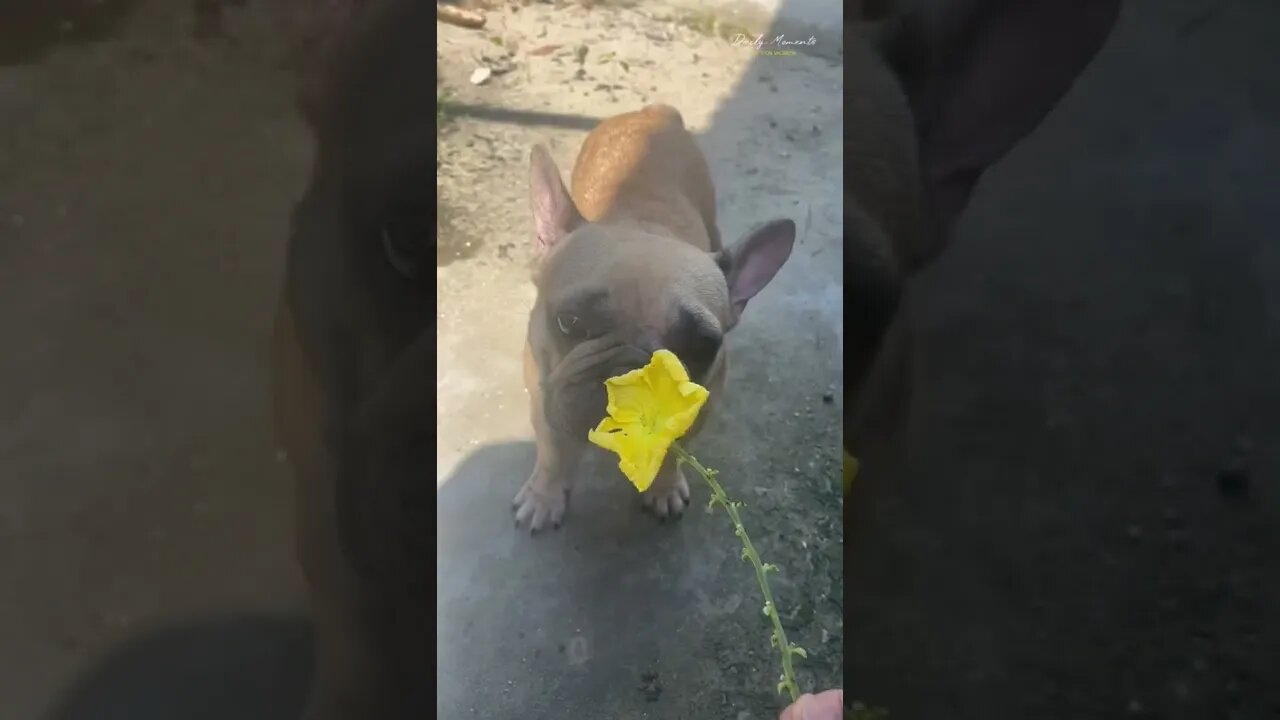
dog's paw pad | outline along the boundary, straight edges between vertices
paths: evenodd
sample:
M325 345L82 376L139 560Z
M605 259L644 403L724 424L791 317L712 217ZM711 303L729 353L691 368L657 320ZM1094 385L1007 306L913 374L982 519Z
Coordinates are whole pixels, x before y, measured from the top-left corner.
M525 483L512 502L516 527L527 527L532 535L547 529L558 529L563 521L567 507L568 492L564 490L535 487L532 479Z

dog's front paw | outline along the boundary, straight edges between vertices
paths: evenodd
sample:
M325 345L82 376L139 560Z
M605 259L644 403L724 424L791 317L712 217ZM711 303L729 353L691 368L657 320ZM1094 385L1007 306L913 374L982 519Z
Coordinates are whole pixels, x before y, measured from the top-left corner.
M558 529L562 523L567 507L568 489L557 483L544 481L536 472L522 487L515 497L513 503L516 526L527 526L532 535L546 528Z
M674 519L681 517L690 500L690 489L680 469L673 469L659 474L653 485L644 493L643 502L645 507L661 520Z

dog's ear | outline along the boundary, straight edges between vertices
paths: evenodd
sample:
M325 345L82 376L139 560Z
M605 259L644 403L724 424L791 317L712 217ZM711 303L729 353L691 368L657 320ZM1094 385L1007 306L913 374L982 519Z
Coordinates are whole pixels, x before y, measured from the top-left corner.
M716 254L716 261L726 275L731 309L730 327L736 323L747 303L770 282L788 258L793 248L796 232L795 223L788 218L768 222L749 232L744 238Z
M584 222L563 182L560 172L544 145L536 145L531 152L530 192L534 224L534 235L538 251L543 254Z
M933 248L941 246L966 204L980 176L1034 130L1067 93L1104 44L1119 15L1120 0L952 0L900 0L894 34L885 49L886 57L901 79L915 114L927 186L936 216L940 238ZM929 258L912 258L913 265Z

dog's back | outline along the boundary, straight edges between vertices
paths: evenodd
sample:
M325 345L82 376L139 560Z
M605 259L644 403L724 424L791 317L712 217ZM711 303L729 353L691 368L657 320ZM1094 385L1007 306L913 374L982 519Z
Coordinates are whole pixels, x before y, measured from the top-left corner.
M721 243L715 215L715 190L706 160L676 108L658 104L605 119L585 139L573 169L571 193L580 213L590 222L636 222L664 229L677 238L709 251L720 251Z

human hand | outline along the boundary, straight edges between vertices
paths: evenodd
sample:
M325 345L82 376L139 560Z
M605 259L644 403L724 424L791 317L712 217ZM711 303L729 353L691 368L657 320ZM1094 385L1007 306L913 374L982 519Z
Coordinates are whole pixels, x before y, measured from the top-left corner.
M796 702L784 709L778 720L843 720L843 690L836 689L822 692L816 695L810 694L805 694L799 697Z

